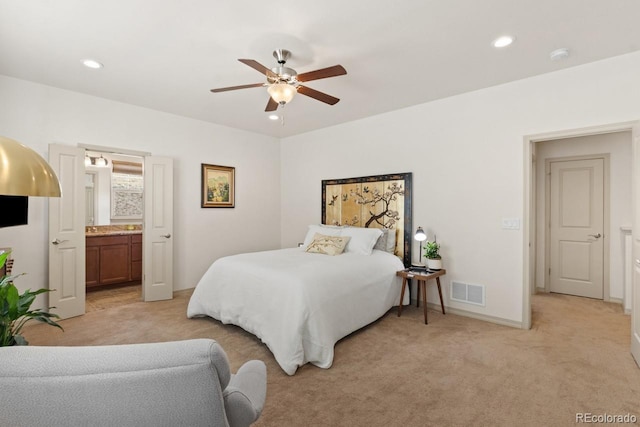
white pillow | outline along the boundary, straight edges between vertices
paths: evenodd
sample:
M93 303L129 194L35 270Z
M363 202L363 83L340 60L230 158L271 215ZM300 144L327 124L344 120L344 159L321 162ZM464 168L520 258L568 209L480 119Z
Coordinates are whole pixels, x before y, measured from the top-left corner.
M345 253L353 253L367 255L371 255L373 249L378 239L383 233L380 229L370 228L351 227L341 228L341 235L351 237L351 238L345 249Z
M395 254L396 238L397 229L381 229L383 233L378 239L373 249L380 250L393 254Z
M386 251L390 253L395 255L396 251L397 238L397 234L398 230L396 229L390 229L388 235Z
M330 236L340 236L343 227L323 225L309 225L308 231L304 240L303 247L306 250L313 240L316 233L325 235Z

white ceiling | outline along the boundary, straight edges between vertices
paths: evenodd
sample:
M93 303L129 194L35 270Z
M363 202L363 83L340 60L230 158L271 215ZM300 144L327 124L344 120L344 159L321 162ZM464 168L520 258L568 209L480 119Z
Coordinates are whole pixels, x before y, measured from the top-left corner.
M285 137L449 96L640 50L640 0L623 0L340 0L277 2L246 0L0 0L0 74L268 135ZM292 57L286 64L301 73L341 63L349 74L305 84L342 99L333 107L299 94L285 109L285 124L268 120L264 111L268 98L265 87L213 94L211 88L263 82L264 76L236 59L254 59L270 68L277 65L271 51L279 47L292 51ZM491 46L492 40L506 33L518 38L512 46L499 50ZM550 61L549 52L565 46L572 54L566 61ZM102 70L91 70L80 65L83 58L93 58L105 64Z

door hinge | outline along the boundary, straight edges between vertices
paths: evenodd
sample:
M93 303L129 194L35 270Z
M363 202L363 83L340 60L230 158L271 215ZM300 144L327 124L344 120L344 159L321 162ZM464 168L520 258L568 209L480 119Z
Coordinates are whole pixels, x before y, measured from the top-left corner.
M551 268L548 269L548 273L550 276L551 272Z

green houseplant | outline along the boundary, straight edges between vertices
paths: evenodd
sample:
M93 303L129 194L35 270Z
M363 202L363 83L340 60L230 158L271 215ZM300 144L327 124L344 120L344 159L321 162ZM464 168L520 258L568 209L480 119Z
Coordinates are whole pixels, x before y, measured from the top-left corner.
M442 261L441 256L439 252L440 248L440 244L438 244L434 237L434 241L426 241L424 249L424 254L427 259L427 265L429 270L442 270Z
M20 333L25 324L31 320L36 320L63 329L61 326L52 319L60 317L55 314L46 312L41 309L30 309L31 305L35 300L36 296L51 291L47 289L41 289L34 291L26 290L21 295L13 283L14 279L22 275L22 274L11 276L4 274L0 280L0 346L28 345L28 343ZM8 257L11 252L5 252L0 255L0 269L4 266Z

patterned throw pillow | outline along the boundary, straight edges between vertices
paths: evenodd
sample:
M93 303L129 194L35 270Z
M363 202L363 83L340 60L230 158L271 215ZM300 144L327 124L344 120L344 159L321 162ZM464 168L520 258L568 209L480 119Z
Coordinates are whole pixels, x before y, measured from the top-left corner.
M383 234L379 237L374 247L374 249L383 251L388 252L395 255L396 237L396 229L382 229Z
M333 256L342 254L346 246L350 239L350 237L344 236L329 236L316 233L311 243L306 247L306 252L324 254Z

